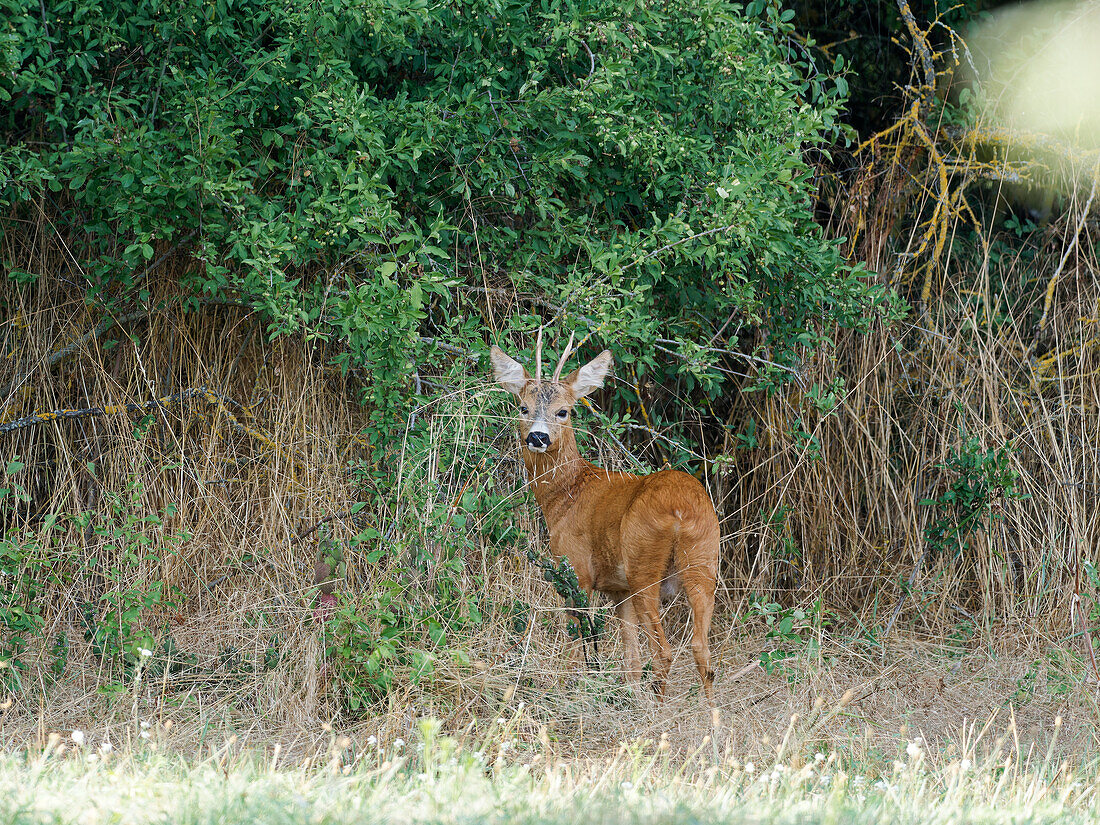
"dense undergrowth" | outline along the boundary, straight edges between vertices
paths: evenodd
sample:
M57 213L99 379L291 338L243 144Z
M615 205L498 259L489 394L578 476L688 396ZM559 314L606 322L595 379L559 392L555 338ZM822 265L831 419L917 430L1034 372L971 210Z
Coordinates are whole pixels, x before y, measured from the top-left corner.
M99 712L108 727L152 708L268 731L385 714L407 727L421 711L485 716L508 689L581 721L596 708L617 712L638 700L618 684L612 633L593 650L602 670L567 676L561 595L545 580L543 527L525 494L506 401L488 384L484 354L493 342L525 357L540 326L556 341L577 330L582 355L612 348L617 378L579 425L587 454L623 470L679 465L706 481L723 521L720 668L727 675L754 660L770 680L815 686L831 666L823 651L844 643L883 664L903 629L949 650L1004 646L1021 626L1050 645L1010 679L1011 700L1088 701L1098 589L1094 500L1100 386L1095 375L1096 233L1086 168L998 152L977 109L949 87L955 32L908 28L917 70L896 123L874 137L843 125L844 67L772 4L597 2L179 4L68 2L51 7L0 0L0 214L3 307L0 658L6 711L29 727L43 702L71 721ZM721 705L740 703L746 685L719 678ZM1047 212L1027 212L1034 189Z

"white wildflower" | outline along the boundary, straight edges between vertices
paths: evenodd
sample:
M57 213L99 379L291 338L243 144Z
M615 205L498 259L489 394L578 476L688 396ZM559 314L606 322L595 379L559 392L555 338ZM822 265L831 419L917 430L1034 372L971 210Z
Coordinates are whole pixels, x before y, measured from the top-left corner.
M750 761L745 763L744 769L745 773L750 774L755 773L755 767L754 763Z
M72 740L75 744L79 746L83 746L85 739L85 733L81 730L73 730L70 735Z
M919 739L909 741L906 748L906 752L910 759L917 760L922 754L921 740Z

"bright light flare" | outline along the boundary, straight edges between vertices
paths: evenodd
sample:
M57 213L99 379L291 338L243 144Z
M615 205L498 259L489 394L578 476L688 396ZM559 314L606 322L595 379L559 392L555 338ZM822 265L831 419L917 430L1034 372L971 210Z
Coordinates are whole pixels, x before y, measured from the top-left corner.
M1040 0L997 10L972 28L967 39L972 53L986 116L995 124L1025 132L1053 137L1086 150L1100 148L1100 1L1052 2Z

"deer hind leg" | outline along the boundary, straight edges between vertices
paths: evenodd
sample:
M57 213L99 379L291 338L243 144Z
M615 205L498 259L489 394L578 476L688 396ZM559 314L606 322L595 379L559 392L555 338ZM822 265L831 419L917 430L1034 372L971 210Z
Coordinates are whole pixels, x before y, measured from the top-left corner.
M708 706L714 708L713 685L715 674L711 667L711 659L708 639L714 608L718 549L717 534L712 539L709 535L695 541L683 541L677 548L677 563L683 587L692 610L692 651L699 673Z
M624 647L624 661L626 676L631 686L637 689L641 683L641 662L638 631L638 620L632 599L623 593L616 606L616 614L621 623L621 631Z
M661 701L665 698L668 676L671 667L672 655L660 619L660 582L654 582L634 594L632 598L635 611L640 614L647 639L653 658L653 662L656 692Z
M692 633L692 651L700 676L708 707L714 707L713 686L715 673L712 669L708 638L714 607L715 580L700 576L685 583L684 588L691 607L693 624Z

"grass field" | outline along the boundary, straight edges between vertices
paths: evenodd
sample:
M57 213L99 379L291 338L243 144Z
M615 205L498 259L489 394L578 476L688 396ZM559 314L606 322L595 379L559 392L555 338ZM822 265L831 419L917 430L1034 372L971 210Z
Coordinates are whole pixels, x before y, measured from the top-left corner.
M320 671L320 625L302 626L299 644L315 658L292 661L297 671L257 673L233 679L140 678L120 692L102 693L96 668L74 664L65 682L36 685L0 705L0 822L97 822L549 822L1086 821L1097 817L1097 686L1079 637L1052 636L1020 623L968 630L964 622L944 636L899 629L883 640L859 633L855 620L825 630L811 627L782 645L789 656L765 672L759 656L777 644L758 615L720 612L712 640L719 668L715 717L703 709L683 623L684 606L673 603L669 616L675 655L668 701L632 694L620 679L621 645L613 632L600 645L600 670L586 670L558 620L534 626L528 648L488 634L473 639L472 665L399 690L368 712L344 715ZM311 704L280 701L291 678L319 692ZM554 617L558 607L548 594L542 607Z
M1074 770L1043 752L1018 753L1011 738L974 728L951 748L953 756L927 751L920 739L898 736L896 752L876 764L855 764L833 753L818 752L804 762L778 746L775 758L766 762L743 761L720 744L722 735L705 736L691 754L676 754L666 739L636 741L599 760L559 759L549 739L533 745L511 736L525 714L519 708L484 735L443 736L436 720L419 720L414 740L354 744L346 737L330 734L329 746L301 764L283 767L280 747L239 751L231 740L189 759L156 752L161 730L154 725L139 748L122 752L88 736L52 737L44 749L7 755L0 762L0 823L26 823L451 822L783 822L1087 822L1100 818L1100 780L1093 764Z
M1082 663L1057 665L1056 647L1012 649L1004 637L965 651L932 648L904 636L875 656L862 655L851 641L826 643L814 657L793 658L783 673L753 669L719 679L721 708L708 715L701 707L682 642L669 701L614 693L614 672L557 671L497 693L502 674L494 674L476 704L428 703L423 695L396 698L376 713L316 727L279 726L231 708L242 699L215 704L200 714L145 695L142 685L113 700L82 698L66 710L59 700L33 722L30 707L8 706L0 732L0 823L472 822L1081 822L1099 819L1100 766L1095 757L1096 694Z

